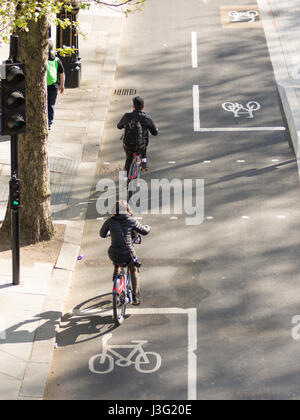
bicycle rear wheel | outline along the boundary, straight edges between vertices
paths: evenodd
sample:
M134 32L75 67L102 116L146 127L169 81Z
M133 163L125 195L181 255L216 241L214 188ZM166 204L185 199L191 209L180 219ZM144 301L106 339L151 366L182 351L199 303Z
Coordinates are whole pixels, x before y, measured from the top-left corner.
M122 290L121 294L116 293L118 292L113 292L113 315L116 327L122 324L125 318L126 306L126 300L124 292Z

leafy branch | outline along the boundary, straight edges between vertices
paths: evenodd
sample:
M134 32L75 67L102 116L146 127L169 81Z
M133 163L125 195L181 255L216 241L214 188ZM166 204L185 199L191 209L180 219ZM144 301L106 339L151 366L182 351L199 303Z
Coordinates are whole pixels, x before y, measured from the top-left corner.
M80 9L84 10L89 9L92 5L96 5L100 7L115 8L121 9L125 16L134 11L140 11L145 4L146 0L109 0L105 1L99 0L25 0L13 0L9 1L5 0L0 0L0 40L7 42L9 39L10 34L17 30L29 31L28 24L31 21L37 21L44 16L45 16L56 24L65 28L73 24L68 18L62 19L56 18L62 11L71 12L75 9Z

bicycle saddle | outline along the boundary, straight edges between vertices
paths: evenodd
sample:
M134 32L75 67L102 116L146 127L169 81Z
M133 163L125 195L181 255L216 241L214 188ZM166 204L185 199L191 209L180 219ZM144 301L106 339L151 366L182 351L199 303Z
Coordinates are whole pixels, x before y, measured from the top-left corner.
M114 263L115 266L126 267L128 266L128 263L120 262L122 263Z

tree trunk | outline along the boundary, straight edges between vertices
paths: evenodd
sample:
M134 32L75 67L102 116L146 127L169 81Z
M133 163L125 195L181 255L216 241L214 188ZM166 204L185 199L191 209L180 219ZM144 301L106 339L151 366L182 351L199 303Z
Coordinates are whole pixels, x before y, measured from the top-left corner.
M23 31L19 33L20 43L20 61L26 64L26 135L19 135L19 175L21 182L21 201L22 207L20 211L20 237L22 243L30 244L51 239L54 229L51 218L50 203L50 172L48 164L48 136L46 79L48 52L48 24L46 16L40 18L37 22L30 21L28 32ZM7 240L10 233L10 213L8 210L1 232L0 241Z

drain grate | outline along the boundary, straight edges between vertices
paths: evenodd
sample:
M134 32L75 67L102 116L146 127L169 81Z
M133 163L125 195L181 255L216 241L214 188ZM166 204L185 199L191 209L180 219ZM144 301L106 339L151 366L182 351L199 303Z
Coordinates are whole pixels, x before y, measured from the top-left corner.
M115 89L114 94L114 95L121 96L127 96L136 95L137 91L136 89Z

